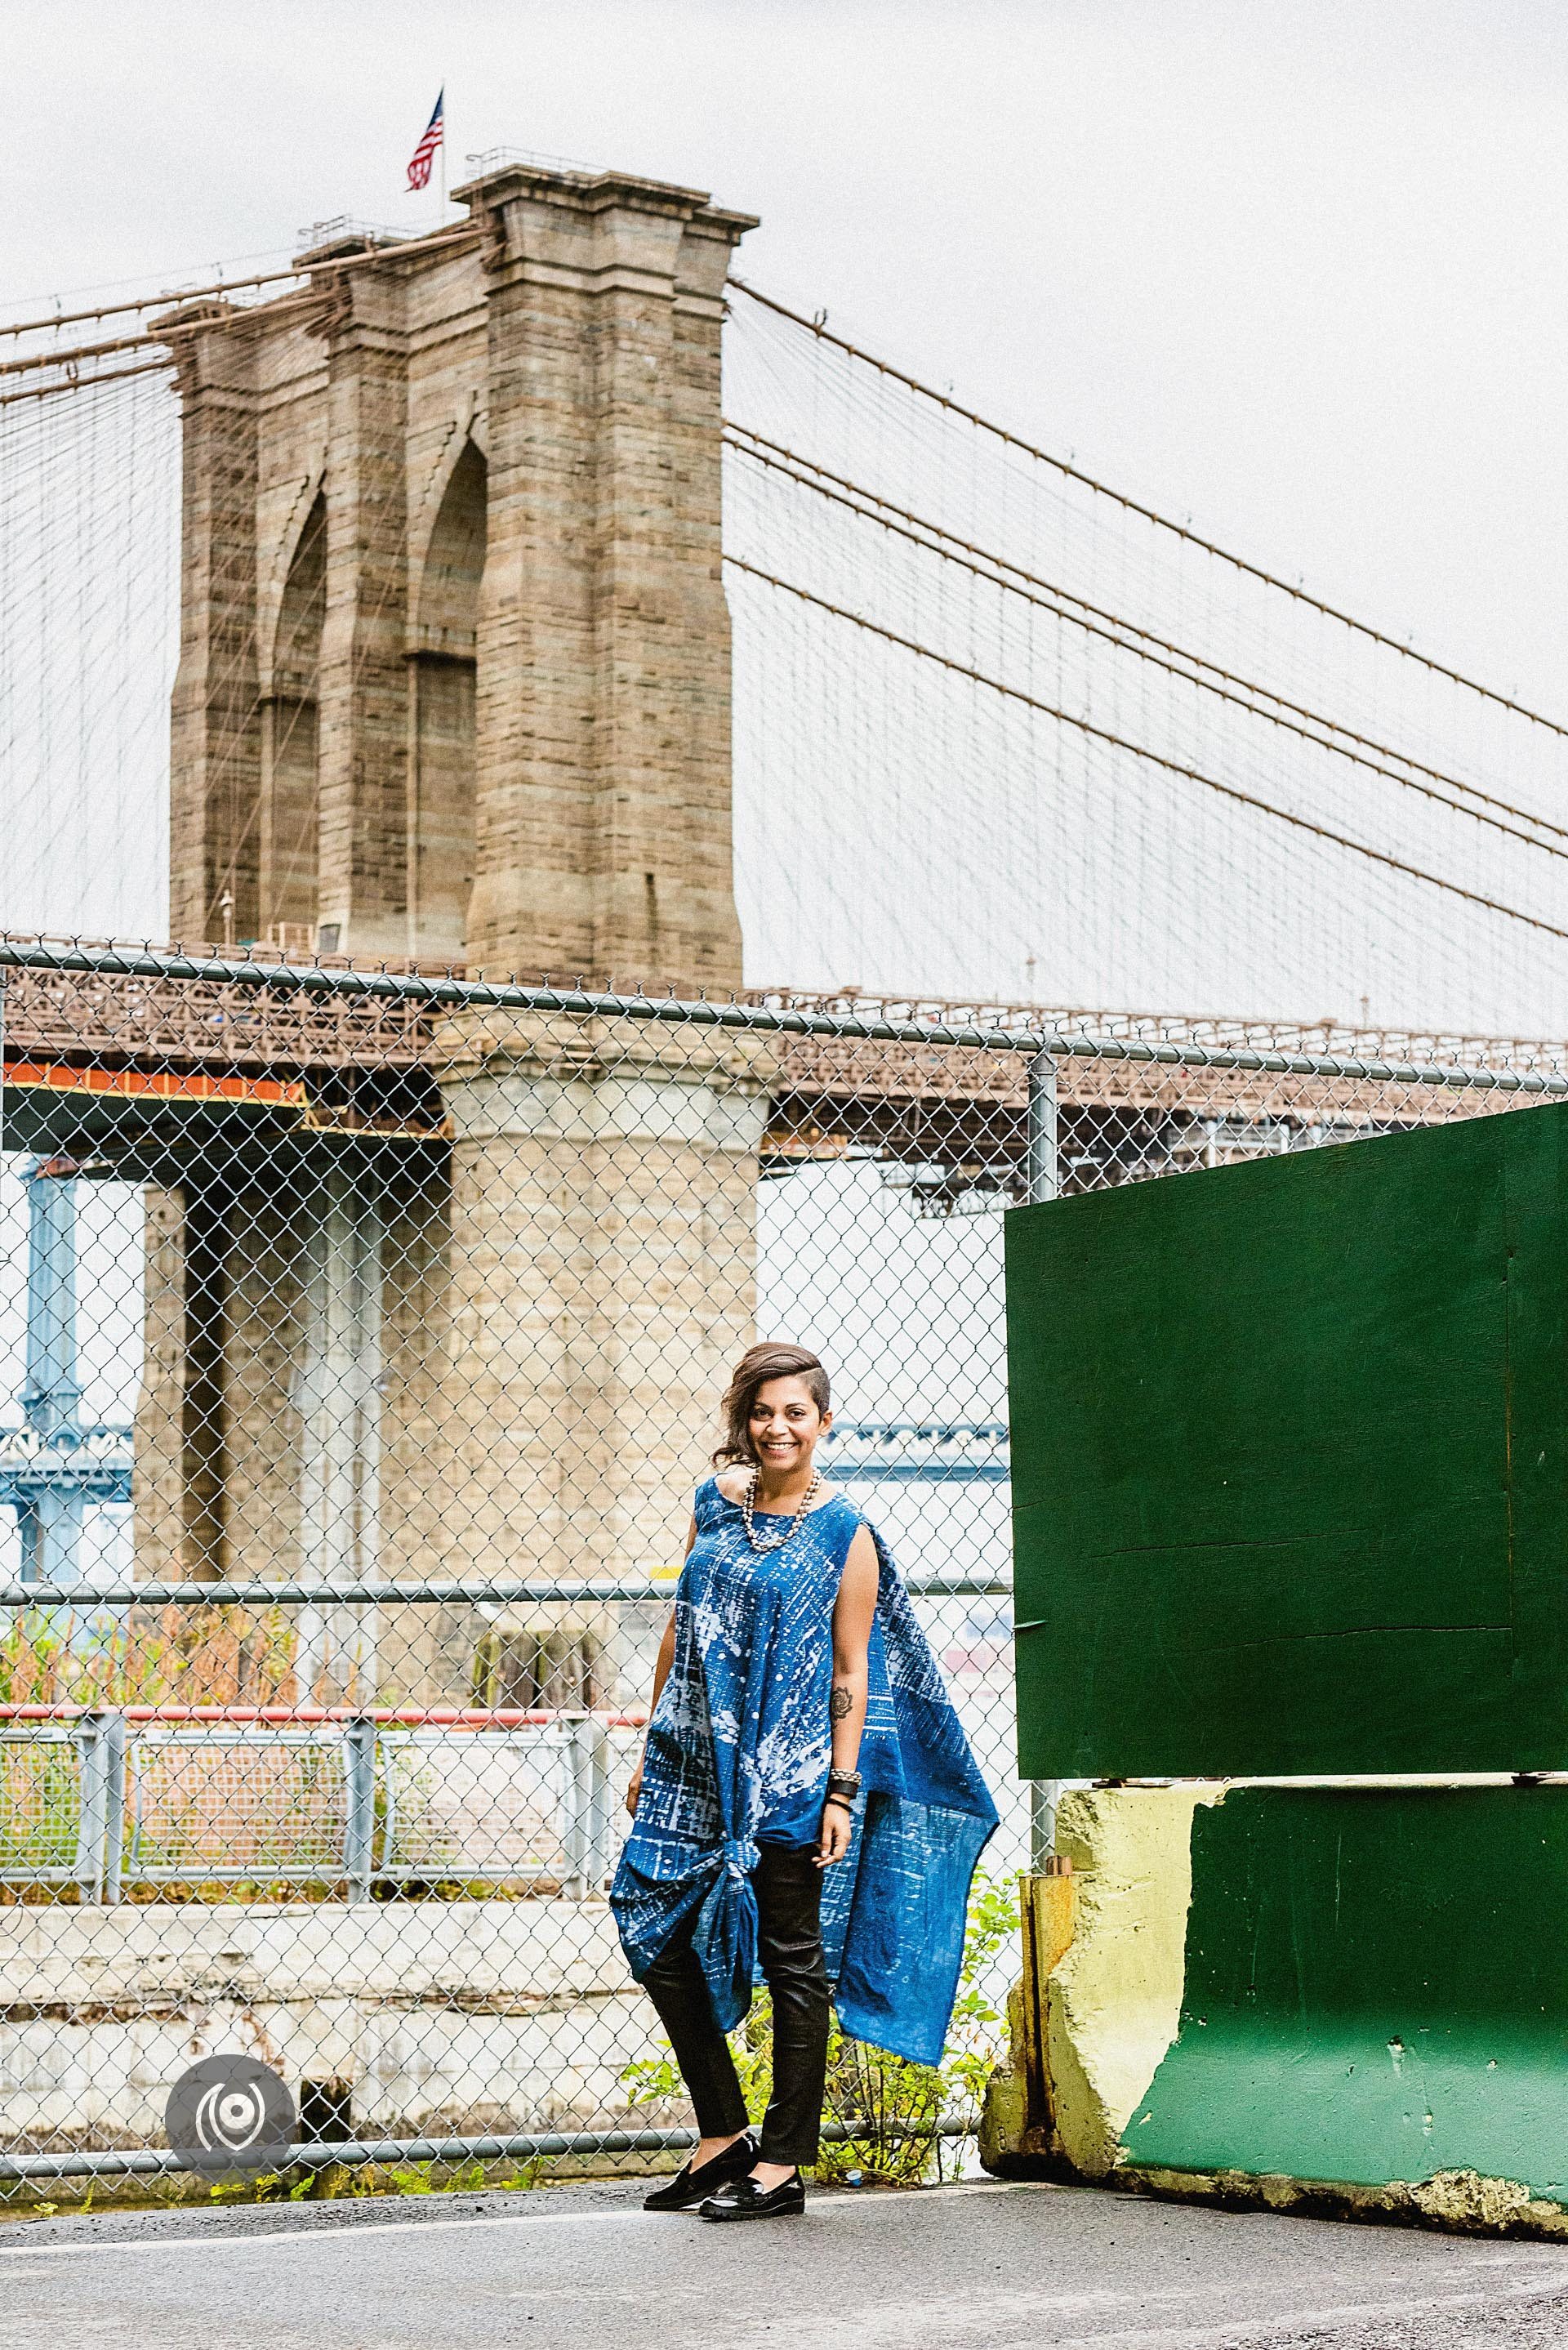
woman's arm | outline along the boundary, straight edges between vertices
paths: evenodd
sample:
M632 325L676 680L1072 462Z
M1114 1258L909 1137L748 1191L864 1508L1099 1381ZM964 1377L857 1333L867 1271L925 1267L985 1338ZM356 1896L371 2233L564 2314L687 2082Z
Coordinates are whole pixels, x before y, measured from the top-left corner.
M675 1642L675 1611L672 1606L658 1650L649 1718L650 1723L673 1663ZM646 1753L647 1731L645 1727L643 1747L628 1788L626 1805L628 1814L635 1817L643 1781L643 1757ZM690 1523L684 1556L689 1556L696 1538L695 1518Z
M875 1542L864 1526L855 1534L847 1556L833 1616L833 1671L830 1701L832 1766L835 1771L854 1772L857 1762L867 1711L868 1641L877 1596L879 1569ZM827 1866L843 1858L850 1846L852 1815L846 1804L830 1797L824 1806L817 1865Z

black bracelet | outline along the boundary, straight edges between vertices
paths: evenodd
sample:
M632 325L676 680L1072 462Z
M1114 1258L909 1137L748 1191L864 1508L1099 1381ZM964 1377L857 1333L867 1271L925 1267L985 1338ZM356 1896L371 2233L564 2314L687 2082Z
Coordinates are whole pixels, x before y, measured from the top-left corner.
M838 1794L829 1793L825 1799L825 1804L836 1804L853 1814L853 1804L849 1798Z

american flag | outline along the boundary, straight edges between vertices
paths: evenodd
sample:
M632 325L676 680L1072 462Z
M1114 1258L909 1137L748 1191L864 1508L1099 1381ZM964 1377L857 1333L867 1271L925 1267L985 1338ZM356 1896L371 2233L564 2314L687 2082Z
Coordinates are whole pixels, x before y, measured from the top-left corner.
M436 150L443 142L444 88L438 98L430 120L414 151L408 167L408 187L413 191L422 190L428 183Z

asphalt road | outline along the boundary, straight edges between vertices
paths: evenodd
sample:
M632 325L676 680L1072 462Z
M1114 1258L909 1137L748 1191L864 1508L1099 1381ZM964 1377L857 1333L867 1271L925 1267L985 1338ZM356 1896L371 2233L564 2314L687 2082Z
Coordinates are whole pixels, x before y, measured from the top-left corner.
M736 2228L641 2212L638 2189L616 2185L385 2204L24 2220L0 2225L0 2350L751 2350L772 2342L798 2350L1563 2350L1568 2344L1568 2246L1454 2238L1405 2229L1189 2209L1086 2189L974 2184L914 2193L823 2192L803 2220Z

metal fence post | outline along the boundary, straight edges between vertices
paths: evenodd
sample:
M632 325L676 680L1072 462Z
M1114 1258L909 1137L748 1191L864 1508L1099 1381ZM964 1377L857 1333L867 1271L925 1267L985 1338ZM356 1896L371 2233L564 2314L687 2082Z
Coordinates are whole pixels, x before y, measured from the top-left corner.
M104 1829L102 1867L102 1900L107 1904L116 1904L121 1899L129 1732L125 1715L117 1711L104 1718L102 1728L104 1761Z
M1027 1077L1026 1199L1030 1205L1054 1200L1058 1194L1057 1082L1054 1057L1050 1049L1043 1049L1031 1058Z
M101 1892L105 1817L101 1718L89 1713L78 1720L73 1737L78 1751L79 1777L79 1804L75 1876L82 1901L98 1902Z
M374 1841L377 1727L372 1718L352 1720L345 1728L344 1762L347 1797L344 1844L344 1870L350 1903L364 1903L370 1898Z
M566 1821L563 1844L566 1865L564 1889L572 1899L584 1899L590 1888L594 1839L592 1737L595 1726L590 1717L581 1717L569 1721L565 1752L567 1774Z
M602 1721L589 1715L583 1724L586 1752L586 1811L585 1898L600 1892L612 1870L611 1834L614 1813L614 1791L611 1774L612 1752L608 1731Z
M81 1717L77 1729L81 1789L75 1877L83 1899L94 1904L119 1901L122 1867L125 1781L126 1725L120 1714L93 1712Z
M1059 1191L1057 1102L1057 1077L1054 1054L1044 1048L1030 1060L1027 1087L1026 1160L1026 1201L1033 1205L1055 1200ZM1041 1875L1054 1849L1056 1810L1063 1783L1054 1780L1030 1782L1030 1862L1032 1873Z

